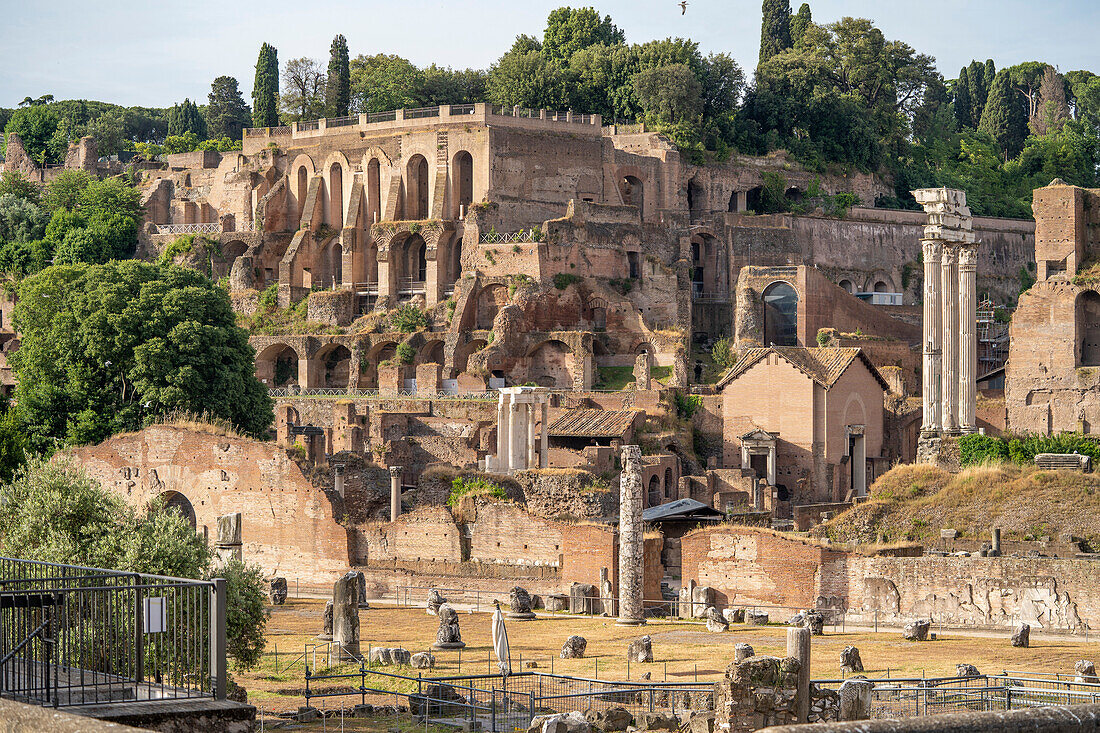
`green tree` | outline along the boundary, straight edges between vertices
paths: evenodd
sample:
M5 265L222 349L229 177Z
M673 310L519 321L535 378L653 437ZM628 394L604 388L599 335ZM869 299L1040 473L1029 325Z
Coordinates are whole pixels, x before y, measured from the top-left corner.
M1070 117L1069 108L1066 96L1066 83L1060 74L1051 66L1046 66L1041 80L1036 110L1029 120L1029 128L1034 135L1041 136L1060 129Z
M6 484L12 481L17 470L26 462L28 446L26 438L17 408L7 403L5 398L0 419L0 484ZM0 537L2 537L2 530L0 530Z
M419 106L420 102L417 92L422 82L422 72L408 60L395 55L378 54L374 56L359 55L350 62L351 87L356 109L361 112L377 112Z
M955 86L954 110L959 129L972 128L976 126L973 120L973 107L970 94L969 73L967 67L962 67Z
M48 145L59 124L58 118L54 111L44 105L37 105L22 107L14 112L5 127L5 156L7 136L13 133L17 134L29 156L38 164L55 163L63 159L48 149Z
M207 132L206 121L197 105L187 97L183 102L175 105L169 113L168 120L168 136L180 136L191 133L200 139L205 139Z
M348 46L345 38L341 33L333 38L330 48L330 58L327 70L327 81L325 95L325 101L326 115L330 117L341 117L349 115L350 91L350 66Z
M26 242L39 239L44 235L50 216L46 210L33 202L23 198L19 198L11 194L0 195L0 240Z
M991 86L991 80L986 80L984 64L977 61L972 61L967 68L967 76L972 112L972 119L975 127L979 122L986 103Z
M508 106L517 105L530 108L562 109L572 107L571 101L576 91L575 75L572 70L536 51L531 51L524 53L507 53L491 68L488 83L489 98L493 103Z
M241 139L243 129L251 122L251 113L239 89L238 81L233 77L224 75L215 78L211 85L206 110L207 135L211 138L222 138Z
M552 11L548 17L541 50L547 58L567 64L574 53L584 48L598 44L611 46L623 43L625 39L623 32L615 26L610 17L606 15L601 19L599 13L592 7L579 8L561 7Z
M1022 107L1016 98L1011 86L1008 71L1001 71L995 78L978 129L992 136L1004 160L1014 157L1020 152L1027 134L1027 121Z
M1030 119L1036 112L1042 79L1047 64L1037 61L1031 61L1014 65L1005 69L1011 87L1019 96L1018 100L1022 106L1025 119Z
M226 579L226 624L227 652L234 660L234 670L241 672L253 667L260 662L266 643L264 633L269 612L265 603L264 580L261 568L254 564L247 564L234 559L217 571L216 576Z
M263 437L273 419L271 400L254 374L254 356L245 331L237 327L227 293L193 270L127 260L98 265L54 266L21 281L14 319L22 334L22 346L11 358L18 381L16 396L33 444L46 447L55 440L70 444L97 442L116 432L139 429L149 420L176 409L225 419L247 434Z
M655 122L676 124L697 122L702 110L701 85L688 67L682 64L676 64L646 70L635 75L634 80L636 93L646 116Z
M292 121L314 120L324 116L324 108L325 76L318 62L307 57L301 57L287 61L282 74L282 91L281 103L284 114Z
M105 263L111 256L111 252L104 242L96 238L92 231L85 227L70 229L55 250L55 262L59 264L74 265L83 263L96 264Z
M486 91L487 75L485 71L470 69L460 70L442 67L432 64L421 71L420 83L416 94L421 104L428 106L447 104L465 104L484 101L487 95Z
M792 39L790 26L791 16L789 0L762 0L762 16L761 37L759 53L759 63L762 64L774 56L792 47Z
M0 196L9 194L35 203L40 203L42 195L42 187L26 178L22 172L14 170L9 170L0 175ZM61 173L58 177L65 174Z
M804 2L800 7L798 11L790 20L790 33L793 46L797 45L805 31L812 23L812 14L809 4Z
M277 51L272 45L265 43L261 46L256 65L256 70L253 91L253 101L252 122L254 127L273 127L278 125L279 69Z

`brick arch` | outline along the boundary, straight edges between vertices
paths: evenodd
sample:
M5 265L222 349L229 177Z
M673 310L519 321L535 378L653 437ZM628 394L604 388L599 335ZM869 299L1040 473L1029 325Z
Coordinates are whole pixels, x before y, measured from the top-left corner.
M361 159L361 166L363 173L363 191L365 219L362 225L368 228L378 220L382 220L385 209L383 201L387 185L393 173L393 162L386 152L376 146L371 146L366 149Z
M1087 289L1078 293L1074 299L1075 349L1075 360L1077 366L1095 366L1100 365L1100 293L1092 289Z
M490 283L479 290L476 300L474 329L488 330L492 328L496 315L509 302L508 287L501 283Z
M269 388L277 388L299 383L299 366L305 356L299 350L289 343L280 341L270 344L256 354L255 361L255 376ZM283 367L280 363L288 365ZM288 350L291 356L287 355Z
M293 203L290 219L294 224L295 229L299 228L303 213L302 209L308 190L309 182L316 173L316 167L312 158L308 155L303 153L298 155L287 169L287 184L290 190L289 198Z
M455 349L454 366L456 373L462 373L467 370L469 358L472 354L482 350L488 346L488 341L483 339L474 339L462 345Z
M177 513L190 523L192 528L197 528L197 522L196 513L193 505L186 495L179 491L173 490L168 490L163 492L156 497L157 501L161 502L165 511Z
M571 390L575 381L574 350L566 343L560 339L552 338L542 341L526 352L527 368L527 381L532 381L540 386Z
M325 201L325 212L324 221L337 230L341 228L347 219L347 212L353 181L353 172L351 164L347 157L339 151L335 151L326 158L321 170L324 181Z
M433 363L444 364L444 357L445 342L441 339L432 339L425 342L420 348L417 353L415 361L416 364Z
M318 386L329 388L347 388L352 380L351 369L354 361L351 350L344 344L337 342L331 342L319 349L313 358L318 362L321 372Z

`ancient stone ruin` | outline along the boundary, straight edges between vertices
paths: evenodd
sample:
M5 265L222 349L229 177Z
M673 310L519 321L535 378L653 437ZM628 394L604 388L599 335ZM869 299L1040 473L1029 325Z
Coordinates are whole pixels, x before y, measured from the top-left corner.
M842 672L850 674L863 673L864 669L858 648L849 644L841 650L840 657L840 667Z
M515 620L530 620L536 618L536 614L532 610L532 599L529 593L523 588L519 586L514 586L510 592L510 611L507 615L507 618Z
M651 636L646 635L629 643L627 651L627 657L630 661L640 663L646 663L654 661Z
M356 572L349 572L334 584L332 604L332 643L329 654L329 665L333 666L348 661L357 661L360 656L360 625L358 616L359 606L359 586Z
M451 606L444 604L438 610L439 624L436 641L432 648L439 649L455 649L464 648L465 644L462 640L459 625L458 614Z
M439 610L448 600L436 589L433 588L429 590L427 601L426 610L429 615L438 615Z
M645 623L643 603L643 541L644 525L642 521L643 489L641 470L641 449L635 445L623 446L621 455L623 468L620 478L619 543L619 604L617 624L622 625L637 625Z
M276 577L270 580L269 595L272 605L284 605L288 594L288 588L286 578L280 577Z
M579 658L583 658L587 647L587 641L584 637L577 635L571 635L565 641L561 649L560 658L564 659Z

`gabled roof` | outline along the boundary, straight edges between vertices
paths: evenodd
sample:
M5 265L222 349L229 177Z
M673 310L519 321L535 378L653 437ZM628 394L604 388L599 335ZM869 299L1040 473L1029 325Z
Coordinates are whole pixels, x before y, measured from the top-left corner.
M570 410L553 421L547 430L549 435L559 437L623 437L630 428L639 413L637 410L615 411L582 408Z
M759 428L754 428L740 437L741 442L754 440L759 441L774 441L777 435Z
M649 508L643 511L643 521L647 522L664 520L681 519L717 520L724 518L723 513L694 499L686 498L673 501Z
M752 348L744 350L735 364L716 384L716 389L720 390L766 357L769 353L774 353L826 389L830 388L856 359L860 359L885 391L889 391L889 386L861 349L855 347L831 348L787 347Z

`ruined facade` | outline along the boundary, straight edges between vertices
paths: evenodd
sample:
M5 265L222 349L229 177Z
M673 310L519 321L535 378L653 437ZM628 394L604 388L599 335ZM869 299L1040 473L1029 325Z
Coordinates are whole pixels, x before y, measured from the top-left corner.
M1005 372L1005 397L1008 431L1048 434L1074 430L1090 434L1100 432L1100 291L1095 266L1100 239L1100 191L1068 186L1056 179L1050 186L1034 190L1033 206L1036 222L1037 281L1021 298L1011 322L1009 356Z

